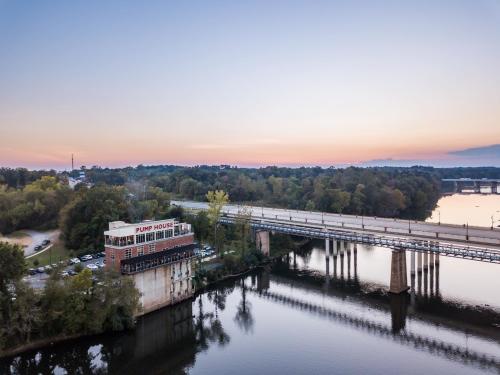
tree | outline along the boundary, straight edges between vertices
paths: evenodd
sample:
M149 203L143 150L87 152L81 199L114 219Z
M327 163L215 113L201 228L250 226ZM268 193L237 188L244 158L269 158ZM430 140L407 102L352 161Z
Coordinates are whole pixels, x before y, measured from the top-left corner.
M250 240L250 224L252 213L251 208L243 206L239 208L235 221L235 230L238 243L239 241L239 246L242 258L244 257L247 251Z
M100 185L87 189L83 189L79 191L77 197L64 208L61 213L60 227L66 246L70 249L89 249L102 250L104 245L104 231L108 229L109 222L120 220L127 221L131 221L132 204L128 199L128 192L124 187L120 187L104 185Z
M206 195L209 207L207 212L210 222L214 229L214 244L216 248L216 251L220 251L219 246L217 246L217 227L224 205L229 202L229 197L225 191L221 190L217 190L215 191L209 191ZM223 254L221 251L219 255Z

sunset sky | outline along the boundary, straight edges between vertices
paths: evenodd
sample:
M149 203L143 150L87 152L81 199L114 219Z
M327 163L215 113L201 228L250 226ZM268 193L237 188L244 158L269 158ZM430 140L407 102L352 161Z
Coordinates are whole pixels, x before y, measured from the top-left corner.
M333 165L389 158L419 160L447 159L449 151L500 143L500 0L360 1L58 1L0 0L0 166L14 166L68 168L72 152L78 164L112 166L144 164Z

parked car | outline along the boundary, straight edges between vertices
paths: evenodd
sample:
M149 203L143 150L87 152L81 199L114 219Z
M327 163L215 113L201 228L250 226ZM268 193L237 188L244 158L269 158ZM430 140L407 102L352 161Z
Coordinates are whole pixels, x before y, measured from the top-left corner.
M72 265L80 263L80 259L76 258L71 258L69 262L70 262L70 265Z
M92 271L97 270L98 268L98 266L92 263L91 263L87 265L86 268Z
M71 269L72 270L69 270L67 271L70 276L78 275L77 274L77 272Z
M37 272L35 269L31 268L28 270L28 274L31 275L35 275Z
M102 258L105 257L105 252L103 251L101 252L100 253L99 251L98 256Z
M46 265L44 268L45 272L48 273L52 270L52 267L50 265Z
M61 271L61 276L64 277L68 277L69 276L69 272L67 271L63 271L62 273Z
M93 260L92 255L88 254L86 255L84 255L79 258L82 262L92 260L92 258Z
M43 267L38 267L36 270L37 273L45 273L45 268Z
M42 246L38 245L36 247L35 245L34 251L38 252L39 251L42 249Z
M42 242L42 246L46 246L52 242L48 239L47 239Z
M102 262L96 262L95 265L99 268L104 268L105 266L106 265Z

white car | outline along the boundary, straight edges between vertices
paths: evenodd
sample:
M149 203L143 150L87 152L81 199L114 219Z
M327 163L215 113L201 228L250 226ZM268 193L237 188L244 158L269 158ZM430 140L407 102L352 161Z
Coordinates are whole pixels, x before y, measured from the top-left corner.
M92 263L91 263L87 265L86 268L92 271L97 270L98 268L98 266Z
M81 257L80 256L81 261L88 261L93 259L91 255L87 254L88 255L85 255Z
M72 258L70 261L71 264L76 264L80 263L80 260L77 258Z

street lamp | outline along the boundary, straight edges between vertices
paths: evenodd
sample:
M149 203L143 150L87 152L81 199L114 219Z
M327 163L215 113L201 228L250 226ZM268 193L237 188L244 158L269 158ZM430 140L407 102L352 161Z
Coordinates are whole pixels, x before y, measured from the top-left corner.
M438 221L438 225L442 224L441 223L441 214L439 209L438 212L438 218L439 216Z
M495 220L494 215L493 213L491 216L491 230L495 229L494 228L494 224L497 222L500 222L500 220Z

